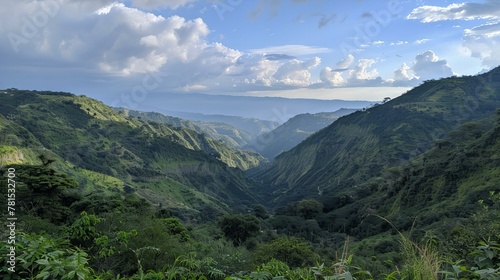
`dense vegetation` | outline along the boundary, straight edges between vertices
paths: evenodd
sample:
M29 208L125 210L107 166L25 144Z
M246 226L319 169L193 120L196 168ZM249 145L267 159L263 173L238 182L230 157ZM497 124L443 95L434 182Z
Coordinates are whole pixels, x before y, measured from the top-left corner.
M255 136L260 134L265 124L261 124L256 121L257 128L250 126L249 131L221 122L208 122L194 121L168 116L154 112L144 112L126 109L124 108L116 108L117 111L122 112L126 115L135 117L147 120L166 124L174 126L187 128L195 131L201 134L205 134L209 137L215 140L220 140L233 147L241 148L247 145ZM273 127L274 127L274 124L269 124Z
M447 133L465 122L483 119L495 113L496 108L500 108L500 67L479 76L455 77L426 82L399 97L374 107L342 117L326 128L313 135L294 148L277 157L270 167L257 174L257 179L267 183L266 191L273 191L274 202L282 206L315 194L317 199L332 196L338 196L341 192L358 187L372 178L379 177L390 167L398 167L432 147L437 139L446 137Z
M2 243L2 255L16 251L16 273L8 273L9 263L3 264L0 273L4 279L368 279L500 279L500 110L499 68L478 77L451 78L428 82L392 101L343 117L279 157L270 167L252 174L257 182L214 151L197 145L201 136L192 131L125 116L94 100L65 93L38 92L7 90L0 92L0 164L3 178L0 182L2 200L7 202L8 170L16 170L16 225L17 237L14 249ZM2 231L1 241L7 243L9 233Z
M79 183L80 192L84 195L95 195L102 193L136 192L140 196L155 204L194 219L212 219L221 213L226 213L232 209L243 210L258 202L258 198L250 191L254 185L241 170L260 165L264 160L261 156L235 149L190 130L124 116L98 101L82 96L75 96L71 94L14 90L5 90L0 95L0 127L2 131L2 165L10 163L24 163L37 164L39 154L55 159L57 168L73 176Z

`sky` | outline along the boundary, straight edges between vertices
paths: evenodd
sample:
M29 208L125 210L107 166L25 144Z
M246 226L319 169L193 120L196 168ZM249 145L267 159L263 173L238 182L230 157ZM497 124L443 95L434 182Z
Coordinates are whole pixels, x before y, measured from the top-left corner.
M141 100L149 94L194 93L377 101L387 96L395 97L426 80L457 75L473 75L500 66L500 0L465 0L461 2L444 0L253 0L30 0L3 0L0 15L0 88L9 88L66 91L107 100L107 96L119 96Z

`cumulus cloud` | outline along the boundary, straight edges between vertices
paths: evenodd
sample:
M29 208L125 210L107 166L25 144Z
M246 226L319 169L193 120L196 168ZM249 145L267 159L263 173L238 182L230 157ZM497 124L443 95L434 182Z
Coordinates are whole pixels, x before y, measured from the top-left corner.
M0 26L0 31L4 34L11 34L0 38L0 55L9 59L3 61L4 65L12 65L44 68L48 65L53 68L64 67L81 70L83 75L100 76L102 80L136 83L140 83L144 75L155 75L161 79L161 89L192 91L199 90L217 90L221 89L244 90L276 86L281 87L303 87L311 84L311 70L321 64L318 57L299 59L298 55L307 55L329 52L327 48L299 45L280 46L260 49L245 53L227 47L220 43L207 41L211 30L201 18L189 20L179 16L165 17L138 9L137 6L146 5L151 8L156 5L168 3L172 9L189 1L135 1L132 7L120 2L89 0L54 0L54 7L47 5L53 0L41 1L19 1L9 0L5 2L6 9L1 10L0 15L7 24ZM38 27L23 27L23 19L41 11L47 14L47 21Z
M377 69L371 67L376 61L373 59L359 59L357 66L348 72L349 77L347 83L353 86L379 86L384 83L383 79L379 75Z
M463 20L486 19L496 19L500 18L500 7L497 0L490 0L485 3L471 3L451 4L446 7L430 6L422 6L414 9L407 17L409 19L418 19L426 23L447 20Z
M319 57L315 57L307 61L302 61L294 59L280 66L277 70L273 76L277 84L288 86L306 86L310 85L311 81L310 80L311 76L310 69L314 68L319 65L321 61Z
M415 9L406 17L409 19L415 19L425 23L449 20L487 20L487 23L483 23L473 28L464 30L463 41L463 45L468 49L472 56L481 60L483 65L491 68L500 65L500 54L497 50L500 45L500 6L497 0L487 0L483 3L471 3L451 4L445 7L431 6L422 6Z
M469 49L471 56L477 58L481 60L484 66L491 68L500 65L500 53L497 51L500 47L500 22L495 23L491 23L478 26L471 29L465 30L463 38L464 40L464 46Z
M320 80L325 84L328 86L334 87L344 85L345 81L343 77L341 72L335 71L331 68L330 67L326 67L320 71Z
M452 76L453 72L450 66L448 65L446 60L441 60L433 51L429 50L416 56L411 67L405 63L399 68L394 71L394 75L392 81L393 85L402 86L415 86L420 82L426 80Z
M404 81L411 80L415 78L416 78L414 74L409 71L411 71L411 67L410 67L405 63L403 63L403 64L399 69L395 70L394 75L394 80L397 81Z
M349 54L346 58L336 63L336 71L342 71L347 70L347 68L351 66L355 59L353 55L351 54Z
M417 77L418 76L420 80L424 80L431 79L435 78L448 77L453 75L452 69L448 65L446 60L441 60L433 51L429 50L425 52L420 54L415 57L415 61L412 69Z
M354 56L350 54L345 58L336 63L336 68L326 67L320 71L320 79L323 86L330 87L346 86L347 87L374 86L380 86L384 84L384 80L379 75L378 70L372 67L375 64L376 60L372 59L359 59L353 67L355 60Z

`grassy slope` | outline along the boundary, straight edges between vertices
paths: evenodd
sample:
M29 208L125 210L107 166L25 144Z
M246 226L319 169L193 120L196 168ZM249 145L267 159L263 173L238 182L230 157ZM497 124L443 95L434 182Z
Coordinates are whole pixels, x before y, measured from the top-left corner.
M37 157L40 153L58 159L56 168L73 174L83 185L82 191L87 194L97 190L120 192L126 184L142 195L164 206L190 210L205 216L200 210L207 210L208 216L227 211L233 207L244 207L244 204L257 203L250 191L252 183L248 181L241 170L228 166L215 156L194 145L205 139L204 145L210 146L211 139L201 137L193 131L173 128L165 125L128 118L97 101L86 97L42 92L4 91L0 96L0 107L2 136L3 164L13 163L14 156L18 150L23 150L24 164L39 164ZM237 165L236 160L245 160L231 158L232 154L228 152L224 155L230 164ZM176 191L165 191L165 189L176 189ZM253 164L250 158L249 167Z
M246 143L251 137L248 133L225 124L195 122L167 116L157 113L133 111L125 109L119 109L117 110L127 116L141 117L141 119L165 124L174 127L167 133L172 135L172 139L177 141L188 148L195 150L203 150L209 153L219 154L222 161L230 166L239 168L244 170L256 167L267 162L263 157L255 153L236 149L241 144Z
M119 108L115 110L123 112L127 115L141 118L141 119L154 121L178 127L182 127L190 129L202 134L206 134L211 138L215 140L221 140L225 143L233 147L242 147L248 143L253 137L249 132L224 123L216 122L209 122L193 121L176 117L167 116L160 113L152 112L144 112Z
M335 112L328 113L306 114L301 114L294 117L272 131L256 138L248 147L258 152L270 160L274 159L277 155L294 147L314 133L329 125L342 116L357 111L352 109L342 109Z
M415 156L432 147L433 141L444 136L448 132L464 122L484 117L493 113L500 104L499 84L494 82L498 79L500 69L496 68L491 72L478 77L449 78L436 81L429 81L398 98L364 111L359 111L341 118L328 127L310 137L293 149L278 156L270 167L260 172L256 177L268 183L268 189L273 192L274 201L281 204L307 197L317 197L335 195L364 183L372 178L380 176L386 167L399 166Z

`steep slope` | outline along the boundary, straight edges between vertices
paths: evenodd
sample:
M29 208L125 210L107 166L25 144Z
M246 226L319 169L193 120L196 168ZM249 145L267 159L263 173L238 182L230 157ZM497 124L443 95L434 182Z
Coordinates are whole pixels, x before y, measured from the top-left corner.
M210 122L192 121L176 117L168 116L155 112L144 112L122 108L116 108L117 111L122 112L126 115L140 118L146 120L158 122L177 127L181 127L193 130L201 134L205 134L209 137L215 140L220 140L229 145L236 148L240 148L248 144L255 136L249 132L221 122Z
M490 197L489 192L500 192L500 109L492 118L465 123L456 130L452 131L446 139L436 141L434 147L409 165L400 170L399 179L389 185L386 199L393 203L381 205L380 208L396 219L401 219L402 216L420 216L421 222L427 224L438 221L446 217L467 217L477 206L477 202L481 200L487 201ZM491 123L495 123L491 129L486 129Z
M192 113L172 111L166 111L165 114L177 117L188 120L204 123L221 123L229 125L238 129L238 130L245 131L253 136L268 132L274 129L280 125L277 121L264 120L256 118L225 115L209 115L197 113Z
M382 216L391 221L392 225L400 231L428 229L435 229L444 236L453 228L459 226L484 206L492 205L492 195L500 193L500 110L491 116L474 122L466 122L450 132L445 138L436 140L431 148L402 166L385 168L380 177L374 177L359 185L336 194L319 196L318 200L325 205L324 214L317 219L321 226L332 231L342 231L361 239L390 230L389 223L371 214ZM477 201L482 201L482 205Z
M485 117L494 112L500 105L500 67L487 73L472 77L454 77L433 81L429 81L397 98L380 105L342 117L331 125L310 137L293 149L278 156L270 167L258 173L255 177L267 185L267 191L272 193L275 203L281 204L307 197L334 194L361 184L374 177L380 176L383 168L400 165L431 147L434 140L441 138L448 132L464 122Z
M127 185L127 191L134 191L154 203L191 212L204 218L211 217L235 207L240 208L247 204L258 203L251 191L253 184L240 169L229 166L245 161L241 154L233 153L234 149L223 150L223 144L200 135L193 131L126 117L101 103L95 100L66 93L38 92L14 90L5 90L0 92L0 108L1 120L0 127L2 134L1 145L3 164L19 162L30 164L36 163L38 155L43 154L59 160L59 167L74 175L82 184L82 192L86 193L93 192L88 187L95 178L110 178L101 180L100 185L115 181L121 182L119 192ZM253 164L249 158L249 167Z
M268 133L262 135L253 140L246 148L256 151L271 161L279 154L292 148L314 133L331 124L340 117L358 111L355 109L341 109L334 112L327 112L312 114L300 114L290 119L280 126Z

